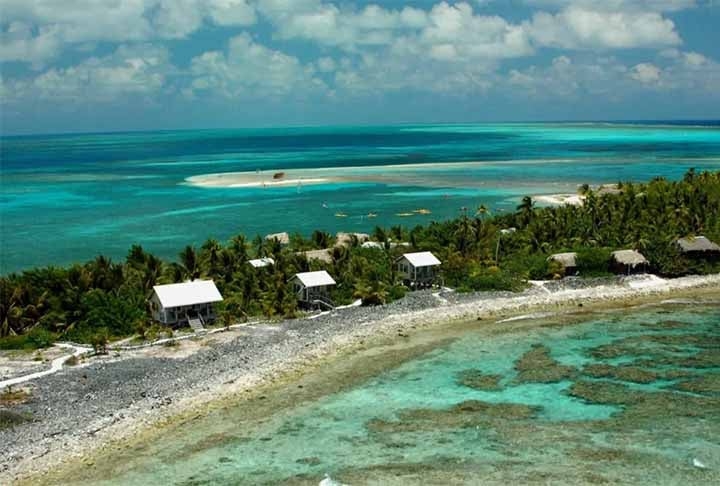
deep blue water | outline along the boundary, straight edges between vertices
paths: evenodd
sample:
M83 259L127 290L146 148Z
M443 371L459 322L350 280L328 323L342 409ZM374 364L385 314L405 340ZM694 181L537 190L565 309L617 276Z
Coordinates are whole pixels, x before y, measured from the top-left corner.
M619 124L510 124L280 128L6 137L1 139L0 199L1 274L43 264L64 264L88 259L99 253L122 259L130 245L137 242L164 257L174 258L185 244L200 244L209 236L224 240L241 231L249 236L280 231L310 233L313 229L367 231L376 225L412 225L455 216L461 207L485 204L497 212L513 210L521 196L573 192L582 183L598 184L623 180L644 181L659 175L676 180L689 168L720 170L720 129L718 122L648 123ZM362 180L280 188L207 188L188 185L185 178L213 173L345 167ZM399 216L419 208L430 209L431 215ZM466 164L440 165L458 161ZM378 215L368 220L367 213Z

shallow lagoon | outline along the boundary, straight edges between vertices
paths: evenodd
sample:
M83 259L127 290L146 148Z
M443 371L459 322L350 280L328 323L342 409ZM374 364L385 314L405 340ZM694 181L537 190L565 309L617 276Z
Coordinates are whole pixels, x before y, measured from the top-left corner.
M514 211L522 196L575 192L579 184L615 183L619 180L646 181L657 176L678 179L692 166L699 170L720 169L720 129L717 125L701 127L615 124L482 124L375 127L337 127L66 135L56 136L4 137L0 140L0 233L0 274L44 264L63 264L90 259L100 252L114 258L123 258L131 244L138 243L162 257L174 258L186 244L200 244L210 236L224 241L241 232L249 236L285 231L309 234L314 230L368 232L376 225L416 225L458 216L460 208L484 204L496 213ZM347 182L298 187L237 189L193 187L186 182L191 177L225 172L310 170L332 168L337 175L352 175L366 182ZM431 210L431 214L411 213L420 208Z
M317 484L326 473L346 483L409 484L513 482L618 483L710 483L720 479L720 305L665 305L625 311L613 311L499 325L474 323L421 333L402 344L375 350L330 364L304 378L283 385L262 396L210 414L135 447L98 460L93 468L83 468L78 478L104 484ZM693 458L703 463L708 469L692 466ZM471 378L495 376L490 382Z

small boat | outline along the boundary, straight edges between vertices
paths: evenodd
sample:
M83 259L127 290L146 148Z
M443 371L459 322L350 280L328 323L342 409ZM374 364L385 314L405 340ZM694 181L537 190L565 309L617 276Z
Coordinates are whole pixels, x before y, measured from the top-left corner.
M410 212L406 212L402 213L396 213L396 216L403 217L409 217L414 216L414 213Z
M425 215L431 214L432 213L430 210L423 208L419 209L417 209L413 211L413 213Z
M343 212L342 212L335 213L335 216L338 217L343 218L347 217L347 214Z
M372 212L367 214L367 218L373 218L377 217L377 214Z
M322 205L323 208L328 209L329 206L328 206L326 202L323 202Z

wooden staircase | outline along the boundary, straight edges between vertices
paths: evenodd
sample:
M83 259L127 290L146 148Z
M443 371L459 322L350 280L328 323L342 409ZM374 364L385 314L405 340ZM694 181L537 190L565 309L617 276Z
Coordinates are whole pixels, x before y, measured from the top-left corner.
M203 321L202 317L199 315L196 317L192 317L192 318L188 316L188 322L189 326L193 329L193 331L197 333L202 332L205 330Z
M324 308L327 310L333 310L335 307L334 303L328 298L327 297L319 296L315 296L313 299L312 303L320 308Z

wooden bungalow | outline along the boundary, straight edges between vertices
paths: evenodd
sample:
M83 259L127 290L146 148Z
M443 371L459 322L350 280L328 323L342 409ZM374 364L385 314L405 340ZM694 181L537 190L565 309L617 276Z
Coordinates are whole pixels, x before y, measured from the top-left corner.
M215 319L213 304L224 300L212 280L195 280L181 283L154 286L150 302L153 319L167 325L178 325L189 324L195 329L201 328L206 323Z
M437 268L442 263L430 252L417 252L413 253L407 253L396 260L398 273L406 285L416 286L426 286L431 285L437 280Z
M547 260L557 262L562 266L564 276L577 274L577 252L567 252L565 253L560 253L551 255Z
M299 303L303 306L313 308L317 307L334 308L334 304L329 297L329 289L337 284L335 281L326 271L316 271L312 272L305 272L296 274L291 280L291 282Z
M639 252L635 250L621 250L615 251L611 254L611 268L615 273L628 275L634 273L645 273L649 263L645 257Z
M681 253L689 257L698 258L715 258L720 257L720 246L704 236L696 236L692 237L679 238L676 242L678 249Z

